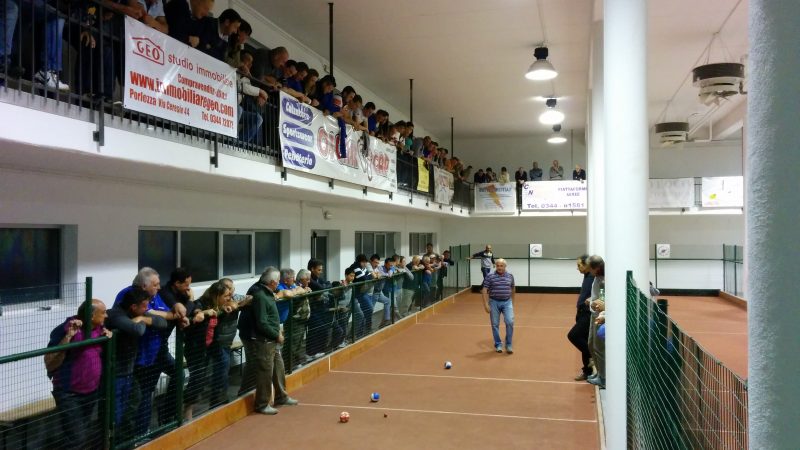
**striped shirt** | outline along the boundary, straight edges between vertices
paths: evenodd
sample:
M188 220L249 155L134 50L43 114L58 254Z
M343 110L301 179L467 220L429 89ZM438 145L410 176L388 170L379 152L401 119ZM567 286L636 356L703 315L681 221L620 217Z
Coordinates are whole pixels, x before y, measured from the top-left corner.
M484 278L483 287L487 289L490 299L505 301L511 298L515 284L513 275L506 271L502 275L495 272L491 273Z

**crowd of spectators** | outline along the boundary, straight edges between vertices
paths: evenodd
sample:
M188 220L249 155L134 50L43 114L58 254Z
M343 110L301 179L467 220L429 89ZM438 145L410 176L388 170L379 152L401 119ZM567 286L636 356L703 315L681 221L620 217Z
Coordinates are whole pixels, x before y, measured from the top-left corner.
M337 119L342 127L349 125L396 147L398 159L398 180L401 187L416 188L413 183L420 160L431 172L434 166L452 173L455 180L467 183L472 175L472 167L464 164L429 136L416 137L413 122L401 120L391 122L389 112L364 99L351 85L338 90L336 79L311 67L305 62L293 60L285 47L265 48L251 40L253 27L233 9L225 9L216 18L211 15L215 0L127 0L87 2L78 7L61 0L7 0L4 20L0 20L0 73L6 73L6 66L21 63L10 58L15 41L19 12L29 4L34 5L33 16L24 28L39 31L45 38L37 48L41 54L31 70L35 70L34 82L51 90L70 91L71 87L64 81L72 80L78 84L77 92L90 98L102 97L119 101L119 91L115 88L121 82L124 55L119 44L126 15L183 43L226 63L237 70L238 138L245 143L277 148L277 134L265 132L265 127L277 127L276 116L266 112L266 103L277 105L278 92L283 92ZM80 61L65 74L61 60L63 41L76 50ZM96 72L102 65L103 77ZM66 19L71 25L64 32Z
M324 263L312 258L302 270L266 268L244 296L237 294L232 280L224 278L210 284L198 298L193 295L191 271L177 267L163 286L159 275L153 268L143 267L130 284L119 291L110 310L100 299L82 305L77 313L51 331L48 347L86 340L85 330L91 330L91 338L115 335L114 409L113 414L117 442L128 442L144 436L156 426L172 422L180 413L184 420L191 420L198 405L206 404L209 408L229 402L229 376L237 331L245 359L239 395L255 390L255 410L270 415L278 413L276 406L298 404L285 391L285 364L300 367L409 314L416 307L425 307L444 296L444 281L449 267L455 264L447 250L439 256L428 243L425 253L408 258L398 255L387 257L358 255L341 280L330 282L324 278ZM86 441L89 428L100 426L90 419L97 404L103 369L103 345L97 344L73 350L49 353L45 358L45 366L53 384L53 393L63 428L70 442L81 448L93 447ZM182 347L188 379L184 392L183 411L177 411L176 360L169 341L177 328L183 331ZM155 394L163 374L168 380L157 403ZM371 320L379 313L382 320L375 328ZM91 326L85 328L82 321L91 316Z

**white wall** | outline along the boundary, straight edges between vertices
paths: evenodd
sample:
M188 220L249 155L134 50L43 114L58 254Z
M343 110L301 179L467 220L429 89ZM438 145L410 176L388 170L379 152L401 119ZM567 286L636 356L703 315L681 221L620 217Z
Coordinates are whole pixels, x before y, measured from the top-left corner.
M344 268L352 262L354 253L354 235L356 231L393 231L401 233L401 251L408 252L408 232L432 232L440 236L440 218L430 215L392 214L359 208L355 200L352 206L326 206L300 201L267 199L244 195L229 195L159 187L31 172L0 170L0 200L3 212L0 224L28 224L77 225L77 277L95 276L95 296L104 299L113 298L120 288L130 283L137 269L138 231L139 227L184 227L222 229L283 229L289 236L290 252L282 263L297 269L304 267L309 257L311 231L315 229L340 230L341 248L331 248L330 256L335 273L330 278L340 278ZM333 212L332 220L323 219L323 210Z
M472 251L476 252L487 243L493 244L495 256L525 257L528 243L543 243L543 258L575 257L585 251L586 239L586 217L534 217L488 218L471 217L467 219L456 219L446 218L442 220L443 245L472 244ZM744 219L742 215L706 216L650 216L650 247L658 243L671 243L673 258L722 258L722 244L742 244L744 239ZM663 288L706 289L722 289L722 262L663 261L659 263L659 285ZM537 286L578 286L581 279L575 275L573 262L549 261L531 263L530 274L531 284ZM518 283L522 286L528 279L528 261L517 261L510 264L511 271L517 270ZM471 273L474 285L480 280L479 266L473 261Z
M474 169L473 173L479 168L491 167L499 175L501 165L507 167L512 179L515 172L520 165L528 171L532 166L532 162L536 160L544 171L544 179L548 178L548 169L551 165L553 160L557 159L564 168L565 176L571 179L571 173L575 164L579 164L586 169L586 153L585 134L583 130L576 130L570 135L571 130L566 130L565 135L568 139L567 143L556 145L546 143L546 135L522 137L502 137L459 139L455 154L465 165L472 165Z
M706 143L688 143L681 146L662 147L652 147L650 151L650 178L659 178L701 177L742 175L742 140L737 140Z

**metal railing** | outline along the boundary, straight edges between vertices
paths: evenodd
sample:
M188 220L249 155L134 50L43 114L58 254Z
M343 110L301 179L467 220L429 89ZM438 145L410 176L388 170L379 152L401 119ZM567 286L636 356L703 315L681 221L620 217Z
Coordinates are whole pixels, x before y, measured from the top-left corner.
M3 395L0 401L0 449L53 448L121 449L136 447L183 425L188 421L251 391L254 386L246 377L246 347L236 336L239 308L229 311L199 302L205 320L183 328L174 326L163 332L148 328L144 336L132 339L136 344L131 348L131 335L116 329L111 339L103 336L101 328L90 329L92 308L84 307L83 330L70 343L46 347L43 341L34 348L0 356L0 374L3 380ZM443 278L442 271L402 273L390 277L345 285L332 285L326 289L279 300L276 305L287 313L282 326L285 339L279 351L287 374L299 370L316 360L355 343L385 327L425 309L466 287L468 267L463 264ZM54 332L67 326L75 311L62 309ZM45 359L61 354L65 360L47 373ZM72 364L82 364L82 377L70 377ZM91 282L86 283L85 305L91 303ZM213 333L208 332L210 317L216 317L216 327ZM460 247L450 250L460 255ZM14 320L13 314L3 320Z

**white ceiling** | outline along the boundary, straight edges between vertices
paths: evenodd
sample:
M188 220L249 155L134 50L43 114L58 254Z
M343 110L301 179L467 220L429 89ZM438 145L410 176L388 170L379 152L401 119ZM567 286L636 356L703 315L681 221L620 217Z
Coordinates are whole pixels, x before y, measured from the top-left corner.
M537 117L546 107L532 98L554 94L560 97L559 108L567 114L564 129L583 129L586 122L591 24L594 0L408 0L401 2L349 0L335 2L335 64L403 111L408 111L408 78L414 78L414 120L439 137L449 135L449 116L455 116L457 138L541 134L549 132L549 127L538 123ZM698 102L690 78L678 89L715 32L734 8L740 2L712 49L711 62L737 60L747 52L747 3L742 0L654 0L649 2L649 121L654 123L674 93L678 92L668 111L667 120L685 119L692 113L706 110ZM248 0L254 8L320 55L328 55L328 0ZM550 51L550 59L560 74L553 82L532 82L522 76L533 59L532 52L545 38ZM544 33L540 24L539 9L543 11ZM732 106L725 106L717 115L723 115Z

